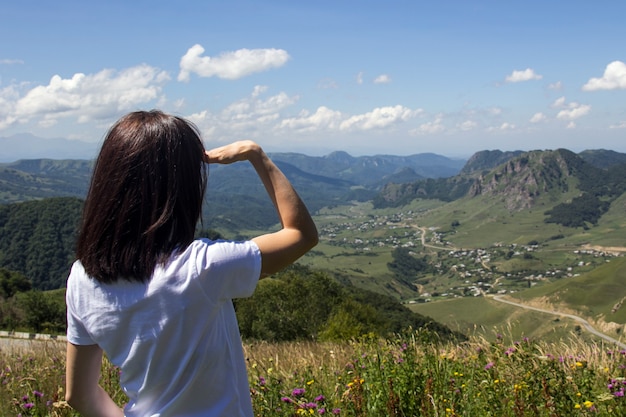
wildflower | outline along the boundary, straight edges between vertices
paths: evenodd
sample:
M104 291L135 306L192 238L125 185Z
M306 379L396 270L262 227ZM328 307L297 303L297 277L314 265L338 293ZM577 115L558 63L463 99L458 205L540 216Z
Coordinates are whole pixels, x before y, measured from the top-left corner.
M28 410L32 409L33 408L35 404L31 402L23 404L23 407Z
M36 390L33 393L35 397L40 398L41 398L45 395L43 393Z
M574 408L576 409L580 409L581 408L580 404L575 404Z
M314 382L314 380L311 380L306 383L308 386L309 386L313 384Z
M487 370L491 369L494 365L494 362L489 362L489 363L485 365L484 369Z
M339 415L341 413L341 409L337 408L336 408L332 410L332 414L337 415Z
M318 414L322 415L326 413L326 409L325 408L321 408L319 409L318 410Z
M325 400L325 399L324 395L320 395L316 397L315 396L315 401L317 402L321 402Z
M317 408L317 404L313 402L309 402L304 405L305 408L309 409L313 409Z
M281 397L281 401L287 403L291 403L294 401L291 398L287 397Z
M588 400L583 403L584 404L586 408L591 408L593 406L593 402Z
M292 394L294 397L298 397L303 395L305 393L305 389L303 388L296 388L292 390Z
M263 386L266 385L266 381L264 377L262 376L260 376L259 379L259 385Z

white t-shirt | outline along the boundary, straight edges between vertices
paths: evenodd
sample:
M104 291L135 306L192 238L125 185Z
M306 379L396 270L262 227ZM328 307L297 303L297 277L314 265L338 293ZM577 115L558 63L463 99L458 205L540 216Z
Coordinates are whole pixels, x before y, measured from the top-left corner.
M112 363L121 369L120 383L130 400L125 409L125 415L129 417L166 416L242 416L253 417L245 360L232 299L251 296L259 279L261 267L261 253L254 242L211 241L203 239L194 241L185 251L171 259L164 267L157 267L149 283L140 283L121 280L114 284L102 284L88 277L79 261L74 263L67 282L67 296L68 341L77 345L99 344Z

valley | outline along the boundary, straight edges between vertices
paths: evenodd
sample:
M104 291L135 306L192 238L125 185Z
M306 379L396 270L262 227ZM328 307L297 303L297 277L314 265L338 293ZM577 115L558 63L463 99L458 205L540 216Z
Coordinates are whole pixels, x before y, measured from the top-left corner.
M596 339L573 320L498 302L495 297L527 306L582 317L601 332L619 340L626 329L626 308L621 308L626 297L626 236L626 155L602 150L576 153L561 149L553 151L512 152L482 151L463 163L434 155L355 157L339 152L321 158L289 153L272 155L291 180L313 214L320 233L320 244L299 261L314 270L324 271L341 283L390 296L410 309L466 334L476 333L490 340L506 331L512 339L529 336L558 340L570 337ZM76 222L82 196L86 193L91 164L87 161L32 160L0 165L0 197L7 204L0 206L1 233L0 266L27 274L37 289L58 289L71 257L71 225ZM272 207L248 165L212 166L202 227L230 239L242 239L274 229L277 219ZM51 243L29 237L46 234L61 224L67 229L57 238L57 255L49 257ZM50 277L50 260L55 260L54 270L62 271ZM12 206L14 202L29 202L33 205ZM52 202L54 196L74 199ZM51 201L36 209L37 202ZM46 265L31 260L46 259ZM67 209L54 209L54 203ZM33 256L21 256L30 251Z
M320 234L320 244L300 262L313 267L332 271L349 284L394 296L412 310L431 317L455 330L466 333L476 333L490 340L506 330L512 339L533 335L550 340L573 337L599 341L598 337L580 328L580 323L567 315L579 314L610 338L620 338L626 316L603 315L550 296L552 283L565 287L609 264L619 265L624 259L625 247L596 244L604 237L606 242L616 242L620 238L613 236L614 222L623 216L608 217L598 225L587 230L542 224L540 212L528 219L528 213L508 213L502 222L494 214L491 221L447 223L442 223L440 219L449 219L449 213L459 213L456 208L429 200L418 200L399 210L387 209L374 209L370 203L358 203L321 210L315 216ZM417 272L412 276L397 276L388 267L396 248L406 248L412 256L426 259L431 269ZM481 229L502 229L493 235L499 240L488 243ZM604 304L609 304L612 296L615 305L626 293L620 289L614 294L608 294ZM510 307L497 302L496 296L512 303L527 305L531 310ZM546 294L520 299L520 295L543 288ZM548 313L539 313L538 308L564 314L556 319ZM476 246L469 246L468 234L475 236ZM597 279L598 288L604 284Z

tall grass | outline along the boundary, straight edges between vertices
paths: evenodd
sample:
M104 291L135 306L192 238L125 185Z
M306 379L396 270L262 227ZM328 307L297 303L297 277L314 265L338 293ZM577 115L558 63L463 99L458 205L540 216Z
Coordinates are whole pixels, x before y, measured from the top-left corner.
M547 343L525 339L508 343L506 337L498 337L493 343L478 337L461 344L442 343L430 332L416 331L391 339L384 340L373 337L364 337L356 341L335 344L299 342L277 344L253 343L245 345L253 403L256 416L340 415L346 416L626 416L626 352L605 345L585 343L574 340L568 343ZM22 351L0 351L0 416L70 416L75 414L63 402L63 346L43 343ZM117 383L118 370L106 362L103 367L103 385L121 405L126 401Z

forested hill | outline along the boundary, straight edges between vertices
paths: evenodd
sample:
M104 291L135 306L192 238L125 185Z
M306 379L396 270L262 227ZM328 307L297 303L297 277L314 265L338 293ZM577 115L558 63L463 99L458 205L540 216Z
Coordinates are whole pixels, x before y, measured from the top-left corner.
M7 270L20 272L29 278L33 287L43 290L64 287L70 266L73 260L76 231L82 207L82 201L76 198L68 197L62 197L4 205L0 205L0 267Z

